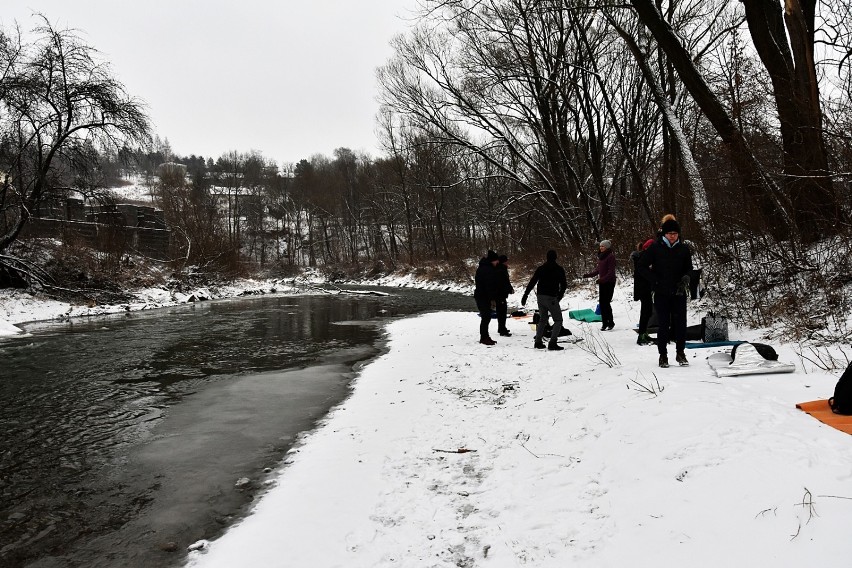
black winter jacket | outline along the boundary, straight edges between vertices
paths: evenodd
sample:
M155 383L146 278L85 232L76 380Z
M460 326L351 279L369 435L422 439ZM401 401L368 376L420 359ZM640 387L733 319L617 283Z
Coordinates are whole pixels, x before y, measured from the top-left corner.
M537 294L562 298L567 288L567 282L565 270L558 264L554 261L548 261L537 268L525 291L524 295L526 298L537 283Z
M505 264L499 263L496 268L497 288L498 299L505 300L514 290L511 284L508 268Z
M665 237L661 236L645 251L639 259L637 269L640 275L645 277L648 281L652 282L655 294L675 294L678 285L684 275L689 275L692 269L691 253L688 247L679 239L671 248L663 241Z
M633 297L634 301L638 301L644 298L648 298L652 292L652 283L639 273L639 261L645 251L633 251L630 256L631 261L633 262L634 274L634 278Z
M499 286L497 269L484 256L479 262L475 275L475 283L474 298L478 300L485 301L497 300L499 296Z

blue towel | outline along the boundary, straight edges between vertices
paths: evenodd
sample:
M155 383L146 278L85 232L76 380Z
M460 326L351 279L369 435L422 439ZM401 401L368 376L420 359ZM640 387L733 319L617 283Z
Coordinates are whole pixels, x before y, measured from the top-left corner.
M685 347L690 349L707 348L727 346L732 346L747 342L739 340L737 341L730 341L704 342L686 342Z

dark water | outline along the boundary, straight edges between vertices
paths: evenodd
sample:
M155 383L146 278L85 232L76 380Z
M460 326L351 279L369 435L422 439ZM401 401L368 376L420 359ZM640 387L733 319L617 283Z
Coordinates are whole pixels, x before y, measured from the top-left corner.
M311 428L328 410L346 396L354 368L380 351L383 328L389 318L438 309L471 309L471 299L455 294L389 288L390 297L356 295L272 297L202 303L176 308L26 327L30 335L0 341L0 566L170 566L182 562L187 545L201 538L214 538L241 513L263 485L265 472L276 467L299 433Z

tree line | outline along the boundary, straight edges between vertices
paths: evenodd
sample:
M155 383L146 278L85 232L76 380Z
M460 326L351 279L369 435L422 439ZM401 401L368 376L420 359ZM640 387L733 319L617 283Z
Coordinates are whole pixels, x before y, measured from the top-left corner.
M674 213L717 268L720 288L741 277L739 262L759 267L759 281L796 287L824 276L827 262L843 274L849 268L830 258L831 245L849 234L850 136L850 6L838 0L741 0L631 0L620 5L589 0L424 0L410 28L393 41L394 56L377 71L382 108L376 120L384 155L375 158L343 148L281 167L259 153L227 152L216 158L173 156L167 144L150 142L150 126L140 106L93 56L93 50L71 32L54 30L46 20L31 43L5 31L0 46L5 72L0 81L3 173L0 254L8 247L40 199L72 183L99 195L97 177L117 168L136 168L156 185L155 195L176 234L174 258L182 263L235 265L248 262L266 266L385 265L459 261L491 248L522 256L557 247L581 250L606 237L625 247L655 232L662 213ZM765 314L772 296L745 298L729 295ZM182 168L160 168L163 163L182 164ZM77 98L60 97L70 88Z

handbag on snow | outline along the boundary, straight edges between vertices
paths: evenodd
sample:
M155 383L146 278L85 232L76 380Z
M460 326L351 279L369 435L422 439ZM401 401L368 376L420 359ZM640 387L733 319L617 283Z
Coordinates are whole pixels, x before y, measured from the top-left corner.
M702 337L702 341L706 343L724 341L728 341L728 320L723 316L709 312L701 321Z

